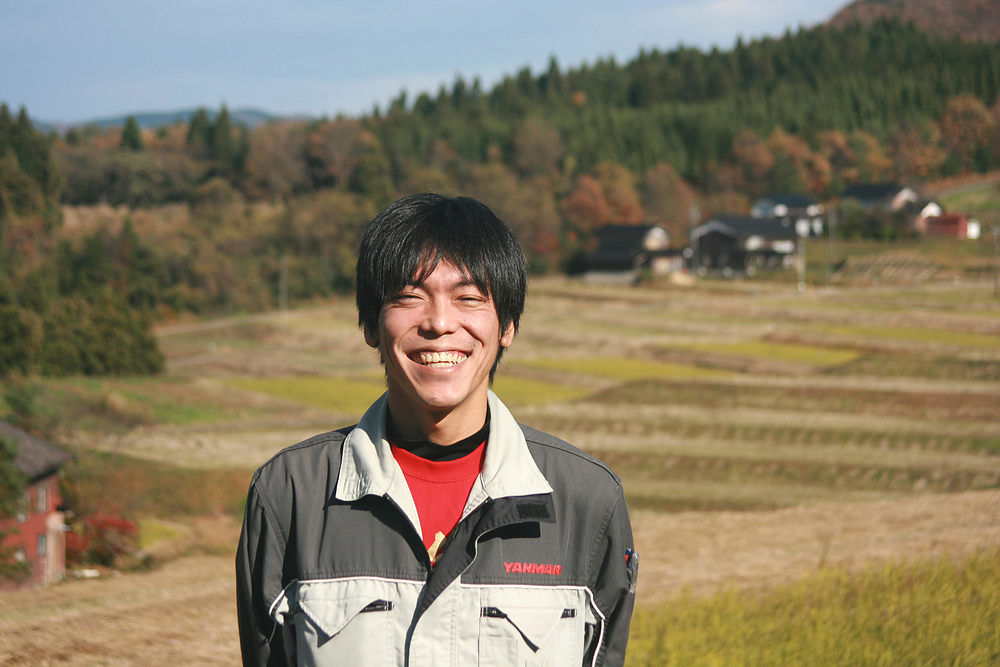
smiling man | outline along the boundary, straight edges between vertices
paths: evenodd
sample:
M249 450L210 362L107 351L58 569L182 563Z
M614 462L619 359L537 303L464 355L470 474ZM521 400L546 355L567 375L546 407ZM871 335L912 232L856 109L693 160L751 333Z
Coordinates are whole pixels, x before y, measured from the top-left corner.
M357 305L366 343L379 351L388 389L355 426L321 435L284 450L257 471L251 483L237 559L237 598L244 665L498 665L622 665L639 566L620 481L604 464L559 439L519 424L490 388L501 357L515 339L526 296L526 264L513 233L487 208L473 199L426 194L404 198L380 212L362 235L357 270Z

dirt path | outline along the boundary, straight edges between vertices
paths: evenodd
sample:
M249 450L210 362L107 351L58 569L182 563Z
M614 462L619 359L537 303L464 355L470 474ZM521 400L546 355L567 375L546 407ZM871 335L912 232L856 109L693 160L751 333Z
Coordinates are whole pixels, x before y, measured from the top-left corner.
M770 512L653 514L641 512L633 516L637 547L641 555L640 604L652 604L687 586L697 593L711 592L721 585L753 586L788 581L813 571L824 564L861 568L872 563L967 553L974 550L1000 547L1000 490L924 497L903 501L821 505ZM232 556L183 557L151 572L93 581L71 581L45 589L0 594L0 665L71 666L87 665L173 667L180 665L236 666L239 662Z

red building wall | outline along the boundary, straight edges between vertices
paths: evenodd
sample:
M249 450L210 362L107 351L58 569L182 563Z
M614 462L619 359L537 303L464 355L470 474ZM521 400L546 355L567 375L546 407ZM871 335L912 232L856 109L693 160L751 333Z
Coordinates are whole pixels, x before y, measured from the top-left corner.
M3 546L13 548L19 559L23 559L30 564L30 578L21 585L43 585L60 580L65 577L65 548L64 517L57 509L61 503L56 473L35 481L25 488L21 510L16 518L2 522L2 528L9 532L3 541Z
M928 236L947 237L962 239L967 239L968 217L963 214L943 214L939 216L928 217L926 221L927 229L926 233Z

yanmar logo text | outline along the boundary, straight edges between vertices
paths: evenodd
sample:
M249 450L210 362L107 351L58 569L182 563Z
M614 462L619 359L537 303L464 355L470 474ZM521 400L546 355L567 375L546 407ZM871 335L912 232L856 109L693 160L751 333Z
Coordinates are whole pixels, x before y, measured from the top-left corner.
M504 566L507 573L529 573L553 575L561 575L562 565L513 562L504 562Z

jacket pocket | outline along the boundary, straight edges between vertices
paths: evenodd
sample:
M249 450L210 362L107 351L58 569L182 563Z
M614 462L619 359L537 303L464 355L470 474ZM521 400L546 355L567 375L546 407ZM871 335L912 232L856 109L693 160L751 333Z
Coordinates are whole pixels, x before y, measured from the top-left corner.
M479 662L480 667L555 667L565 665L582 665L585 639L585 623L592 618L584 591L575 589L536 587L499 587L483 591L480 615Z
M394 617L396 610L395 587L383 581L360 579L300 583L297 590L295 622L299 660L307 664L330 664L374 667L395 664Z

